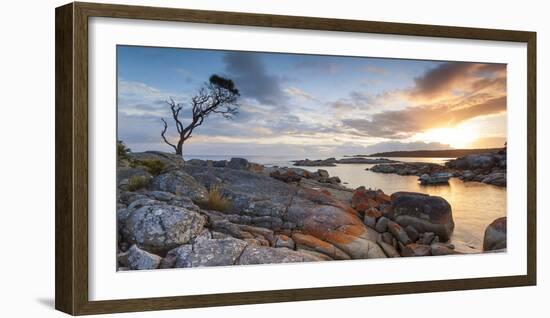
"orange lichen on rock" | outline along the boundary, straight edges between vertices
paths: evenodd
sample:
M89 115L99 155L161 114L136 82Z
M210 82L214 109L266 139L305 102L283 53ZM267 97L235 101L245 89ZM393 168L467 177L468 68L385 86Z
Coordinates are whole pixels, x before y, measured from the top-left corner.
M380 190L379 190L376 197L376 201L380 204L387 204L391 203L391 199L390 196L384 193Z
M291 236L299 248L303 248L317 252L322 253L334 259L350 259L350 256L335 246L322 240L310 235L299 233L295 233Z

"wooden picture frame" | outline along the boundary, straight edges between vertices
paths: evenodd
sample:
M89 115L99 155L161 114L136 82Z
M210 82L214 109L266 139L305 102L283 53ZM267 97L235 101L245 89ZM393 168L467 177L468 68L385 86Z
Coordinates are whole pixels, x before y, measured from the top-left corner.
M532 32L364 21L228 12L207 11L75 2L56 9L56 190L56 237L55 306L57 310L76 315L233 305L278 302L446 291L536 285L536 33ZM232 293L135 299L121 299L101 301L90 301L88 294L88 133L88 22L89 17L101 17L188 22L263 27L373 33L382 34L519 42L527 44L527 103L528 107L527 158L527 275L513 276L381 284Z

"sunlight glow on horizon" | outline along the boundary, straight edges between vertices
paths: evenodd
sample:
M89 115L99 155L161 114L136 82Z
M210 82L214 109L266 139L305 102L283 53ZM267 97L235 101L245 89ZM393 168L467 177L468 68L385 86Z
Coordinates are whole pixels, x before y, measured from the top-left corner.
M160 138L161 118L170 119L169 109L164 101L171 97L184 106L180 119L184 124L190 120L191 112L190 100L202 83L213 73L233 79L241 92L239 114L232 120L226 120L218 116L212 116L193 132L193 136L185 144L185 148L197 153L256 152L299 154L305 153L320 154L340 153L361 154L390 151L423 150L437 150L453 148L495 148L503 146L507 136L506 68L505 64L494 64L357 57L321 56L311 55L167 48L132 47L118 46L117 51L118 83L117 99L118 137L136 151L152 150L171 151ZM167 138L174 144L178 138L173 122L168 120Z

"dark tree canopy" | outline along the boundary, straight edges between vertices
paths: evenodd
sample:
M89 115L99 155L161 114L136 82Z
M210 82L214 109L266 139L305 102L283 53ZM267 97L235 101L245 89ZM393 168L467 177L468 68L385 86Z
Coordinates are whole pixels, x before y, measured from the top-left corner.
M231 79L227 79L219 76L216 74L214 74L210 76L209 81L211 84L221 87L238 96L240 95L239 90L235 87L234 83Z
M182 154L184 142L190 138L195 128L201 125L205 119L211 114L219 114L227 119L231 119L238 114L238 106L237 101L240 94L233 81L229 79L214 74L209 77L209 82L204 84L199 91L191 100L192 115L190 123L186 126L184 126L179 116L184 104L177 103L171 98L166 102L169 106L179 135L179 139L176 145L168 141L166 137L166 132L168 128L167 122L162 118L164 127L160 134L163 140L175 150L176 154Z

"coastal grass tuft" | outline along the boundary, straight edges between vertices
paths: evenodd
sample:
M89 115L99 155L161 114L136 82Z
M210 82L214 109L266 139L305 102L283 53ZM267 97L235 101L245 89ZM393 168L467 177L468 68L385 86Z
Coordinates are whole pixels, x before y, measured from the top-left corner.
M149 178L145 176L133 176L129 178L128 183L128 188L130 191L134 191L145 188L148 184L149 182Z
M164 162L161 161L157 159L148 159L144 160L135 160L133 164L136 166L144 166L149 173L154 176L160 175L164 170L166 166L165 166Z
M220 185L216 184L211 186L208 192L208 194L205 204L204 202L204 207L210 210L214 210L222 212L228 211L231 207L231 203L229 199L224 195L223 196L223 191Z

